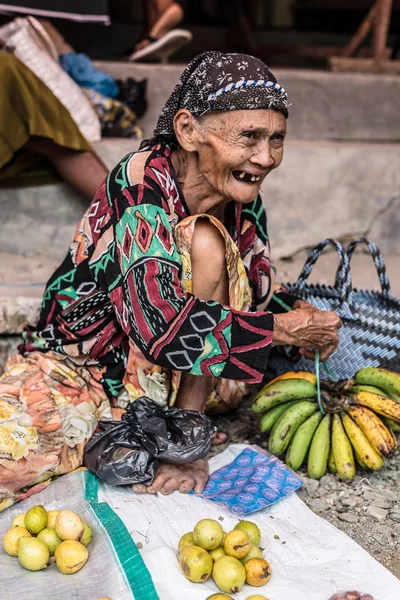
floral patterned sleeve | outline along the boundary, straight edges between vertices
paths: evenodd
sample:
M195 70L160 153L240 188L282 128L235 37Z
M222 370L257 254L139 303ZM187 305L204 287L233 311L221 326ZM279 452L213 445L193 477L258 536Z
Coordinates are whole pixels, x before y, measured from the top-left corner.
M260 312L249 313L235 310L212 301L205 302L184 291L181 285L181 259L174 242L173 233L167 214L155 191L147 187L141 185L122 190L113 202L113 221L99 240L91 261L91 270L99 285L106 289L120 325L148 360L158 365L198 375L210 375L256 383L261 382L265 373L272 340L273 318L272 313ZM95 264L100 259L103 267L97 270Z

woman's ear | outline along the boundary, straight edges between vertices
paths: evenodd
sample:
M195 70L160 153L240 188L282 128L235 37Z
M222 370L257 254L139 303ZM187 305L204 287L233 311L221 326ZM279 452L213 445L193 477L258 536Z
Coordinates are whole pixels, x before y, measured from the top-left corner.
M180 109L176 114L174 118L174 126L175 132L179 145L185 150L190 152L197 151L199 144L201 141L201 134L200 127L193 115L187 109Z

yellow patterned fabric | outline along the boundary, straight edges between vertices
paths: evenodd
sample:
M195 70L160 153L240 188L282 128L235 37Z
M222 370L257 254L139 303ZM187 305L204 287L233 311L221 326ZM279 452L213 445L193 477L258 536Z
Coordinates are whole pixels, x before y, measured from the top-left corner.
M70 472L81 466L84 446L92 435L99 419L120 418L123 411L112 409L101 385L86 368L75 366L69 358L53 352L43 354L36 352L25 358L17 354L8 361L5 372L0 378L0 511L25 498L40 491L49 484L54 476Z

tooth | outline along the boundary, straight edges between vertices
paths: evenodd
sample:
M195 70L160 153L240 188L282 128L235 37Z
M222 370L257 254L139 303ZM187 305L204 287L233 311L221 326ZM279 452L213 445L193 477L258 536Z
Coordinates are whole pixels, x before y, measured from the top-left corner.
M251 176L251 181L254 182L256 181L256 177L254 176L255 175Z
M256 181L259 181L261 178L261 176L256 176Z
M242 180L245 176L246 174L243 170L239 175L239 176Z

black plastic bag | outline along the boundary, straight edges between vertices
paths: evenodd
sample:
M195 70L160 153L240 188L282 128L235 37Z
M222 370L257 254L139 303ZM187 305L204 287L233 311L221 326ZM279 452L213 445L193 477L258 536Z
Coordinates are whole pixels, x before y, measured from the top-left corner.
M123 81L118 79L116 82L119 88L119 92L117 99L122 103L129 107L135 114L139 118L145 114L148 104L146 95L147 87L147 79L139 81L132 78L129 78Z
M121 421L101 421L97 424L99 430L85 446L84 457L84 465L103 481L113 486L140 483L149 484L153 481L158 464L157 459L176 464L185 464L206 457L210 449L212 435L216 429L210 418L197 411L186 411L167 406L161 407L147 397L141 397L129 405Z

